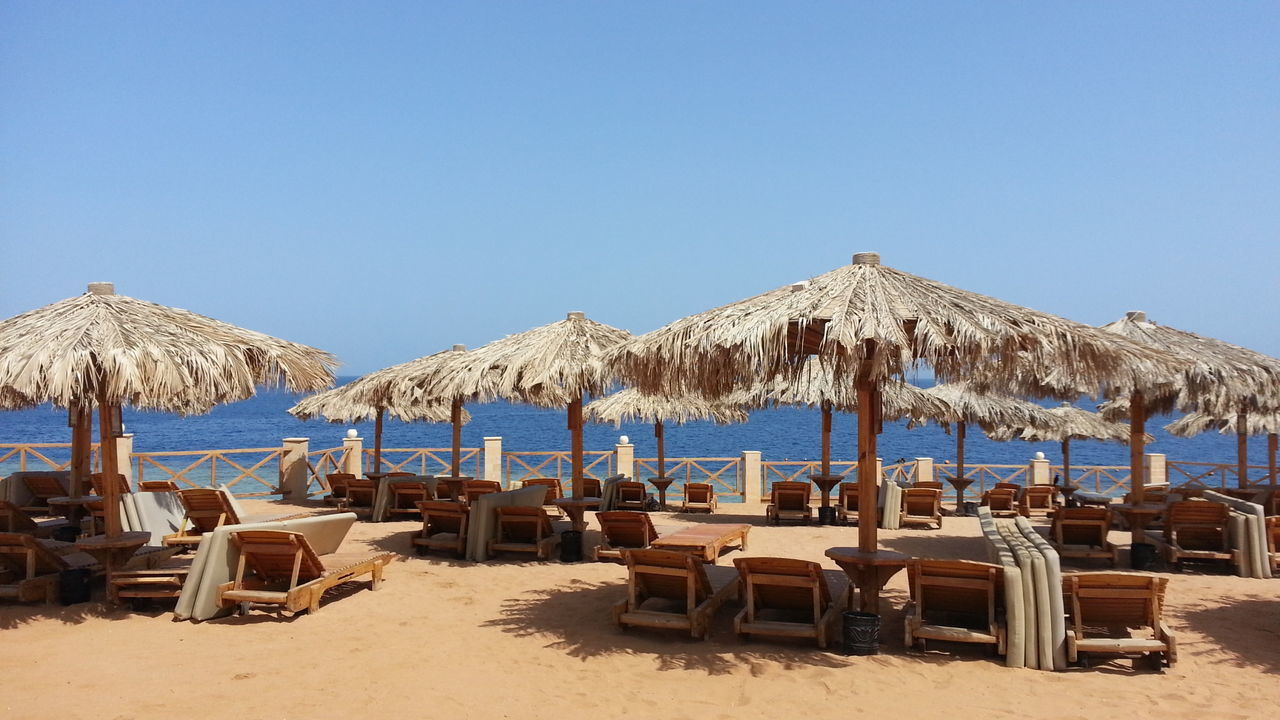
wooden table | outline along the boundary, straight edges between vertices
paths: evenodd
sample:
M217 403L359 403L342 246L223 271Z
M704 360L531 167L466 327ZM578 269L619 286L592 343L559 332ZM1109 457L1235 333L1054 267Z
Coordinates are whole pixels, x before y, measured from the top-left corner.
M651 477L647 479L657 490L659 494L660 509L667 512L666 492L670 485L674 482L674 478L662 477Z
M1068 507L1076 507L1077 505L1072 497L1079 489L1078 487L1063 485L1058 488L1064 499L1064 504Z
M956 505L955 516L966 516L968 513L964 505L964 492L975 480L967 478L948 477L947 481L953 488L956 492Z
M585 512L589 509L598 508L602 500L597 497L584 497L580 498L559 498L552 501L553 504L565 511L570 520L573 530L580 532L585 531L587 524L585 518Z
M885 550L870 552L864 552L855 547L831 547L824 554L844 570L851 582L846 604L852 610L852 594L855 587L859 590L859 605L862 612L879 614L879 593L886 582L895 574L905 568L910 556L897 552Z
M821 507L827 507L831 504L829 496L831 489L841 482L845 480L844 476L834 475L810 475L809 480L822 492L822 498Z
M1166 507L1162 505L1145 504L1141 505L1123 504L1112 504L1109 508L1119 513L1125 518L1131 531L1131 542L1138 543L1147 543L1148 541L1145 535L1145 527L1154 519L1165 512Z
M119 567L123 566L134 554L150 540L151 534L145 531L129 531L115 537L99 535L81 539L75 543L76 548L91 555L103 565L108 577Z
M103 502L103 497L95 495L84 495L75 498L69 497L53 497L46 500L51 510L66 517L69 523L74 526L78 524L82 516L88 513L88 508L90 504Z
M437 483L444 482L448 489L452 500L457 501L465 500L465 495L463 489L464 482L476 479L470 476L444 476L446 477L436 476Z
M721 525L717 524L702 524L683 529L661 537L650 544L651 548L688 553L701 556L705 562L715 564L723 548L736 542L742 550L747 550L747 539L751 526L746 524Z

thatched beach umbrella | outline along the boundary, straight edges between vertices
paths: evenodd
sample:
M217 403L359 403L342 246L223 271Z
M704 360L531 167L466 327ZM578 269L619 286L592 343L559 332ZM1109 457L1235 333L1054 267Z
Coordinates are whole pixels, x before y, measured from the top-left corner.
M1280 412L1249 414L1242 434L1238 414L1231 414L1224 416L1215 416L1209 413L1193 412L1164 427L1168 432L1179 437L1192 437L1206 431L1216 430L1224 434L1236 433L1238 440L1241 435L1266 435L1268 442L1268 477L1270 485L1275 485L1277 480L1277 452L1280 448Z
M856 383L859 412L859 453L860 510L871 515L859 522L859 547L865 553L876 551L876 430L881 411L881 387L891 378L902 378L918 363L928 363L941 381L955 381L983 368L990 373L985 383L1011 393L1070 398L1116 387L1161 387L1181 365L1166 355L1084 325L921 278L881 265L878 253L858 253L851 264L811 279L679 320L618 347L610 361L626 382L649 392L698 392L715 396L776 377L798 374L805 355L816 355L840 383Z
M965 477L965 443L968 424L977 424L990 435L996 428L1012 425L1042 429L1053 429L1059 424L1059 419L1039 405L1006 394L980 392L967 382L941 383L923 391L941 401L945 407L941 413L915 415L913 419L920 424L932 420L950 428L953 423L956 428L956 474L950 481L957 491L957 512L963 512L963 492L973 481Z
M584 416L590 421L600 423L611 423L618 427L624 422L640 422L653 424L657 447L657 476L654 480L668 480L665 474L666 465L665 448L665 424L669 422L679 425L700 420L711 420L721 425L748 421L748 415L746 411L728 404L712 401L700 396L665 396L645 394L633 388L628 388L590 402L583 408Z
M112 283L91 283L88 292L0 322L0 384L9 400L22 397L28 406L46 402L68 408L77 422L73 434L73 458L87 452L89 439L86 424L93 404L99 408L103 473L108 478L119 472L114 439L119 432L119 410L122 405L189 415L207 412L213 405L251 398L258 384L282 384L293 391L311 391L332 385L335 360L329 353L248 330L186 311L115 294ZM113 538L121 533L116 483L105 482L106 531Z
M461 425L470 420L470 416L461 410L460 404L452 404L446 401L412 401L394 391L417 360L363 376L340 387L318 393L304 399L287 411L303 421L319 415L334 423L348 423L375 420L373 469L380 472L384 415L388 414L405 422L421 421L435 423L454 422L454 439L458 441ZM455 442L453 466L456 475L460 442ZM455 346L452 352L466 350L461 346Z
M1127 443L1130 439L1130 429L1127 424L1108 420L1100 414L1075 407L1070 403L1065 402L1058 407L1045 411L1058 418L1057 426L1026 426L1011 424L986 430L993 439L1004 440L1016 438L1031 442L1060 442L1063 460L1063 485L1071 485L1070 444L1072 440L1092 439ZM1147 434L1144 439L1149 443L1153 438Z
M1130 420L1131 470L1135 502L1142 502L1144 437L1146 418L1152 414L1165 414L1176 409L1196 409L1216 416L1237 415L1236 426L1240 432L1247 428L1248 413L1280 410L1280 360L1236 345L1152 322L1142 311L1132 311L1120 320L1104 325L1102 329L1185 360L1188 366L1176 385L1157 392L1135 389L1127 394L1128 403L1113 403L1103 412L1110 418L1127 409ZM1247 485L1247 433L1238 432L1238 483L1241 488Z
M572 484L575 497L581 497L583 472L582 413L584 394L601 395L615 382L615 376L603 365L603 354L631 336L628 332L587 319L583 312L570 312L564 320L506 337L470 351L443 359L438 372L406 389L432 397L451 397L486 402L501 399L544 407L568 407L568 428L571 434Z

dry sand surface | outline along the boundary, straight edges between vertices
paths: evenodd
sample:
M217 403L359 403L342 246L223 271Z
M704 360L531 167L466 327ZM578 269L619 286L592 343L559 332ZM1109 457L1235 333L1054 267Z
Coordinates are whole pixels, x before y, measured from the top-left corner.
M923 654L904 652L901 633L906 584L901 573L887 586L882 655L862 658L817 650L811 643L738 639L732 632L733 603L719 614L709 641L655 631L619 631L611 622L609 607L624 594L625 570L620 565L541 563L502 559L480 565L411 554L409 538L417 523L356 524L343 551L364 547L396 550L405 559L390 566L382 590L369 592L366 584L338 588L315 616L280 618L262 612L200 623L173 622L170 612L135 613L96 602L69 607L0 605L0 681L3 718L332 718L365 717L440 718L767 718L872 716L890 718L1272 718L1280 690L1280 582L1207 574L1171 574L1166 618L1179 639L1179 663L1164 674L1133 670L1129 660L1061 673L1009 669L980 650L952 647ZM856 544L856 528L763 527L762 514L736 515L725 507L711 522L752 522L749 553L821 560L843 586L843 575L822 553L830 546ZM975 520L948 518L943 530L881 531L882 547L921 556L985 559ZM673 525L710 520L677 515L654 520Z

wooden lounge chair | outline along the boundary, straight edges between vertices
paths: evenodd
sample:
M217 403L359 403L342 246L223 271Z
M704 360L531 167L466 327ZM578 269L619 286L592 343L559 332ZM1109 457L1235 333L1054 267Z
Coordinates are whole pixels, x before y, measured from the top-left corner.
M1111 512L1105 508L1081 507L1074 508L1058 507L1054 512L1051 519L1050 542L1062 558L1095 558L1108 559L1114 567L1119 562L1119 549L1107 540L1112 524Z
M347 490L349 481L356 477L350 473L331 473L326 475L325 479L330 489L330 494L324 497L324 502L335 505L340 504L345 504L348 498Z
M601 544L593 552L595 560L623 560L625 549L646 549L659 535L647 513L634 511L618 510L597 512L595 518L601 528Z
M1151 575L1107 572L1067 574L1063 576L1064 591L1069 619L1067 637L1067 658L1069 662L1086 662L1085 654L1106 654L1127 656L1146 657L1156 670L1173 665L1176 660L1176 641L1162 621L1162 609L1167 579Z
M347 500L346 505L350 508L373 508L377 491L377 482L373 479L365 477L352 477L347 482Z
M564 497L563 486L558 478L532 478L523 481L522 487L539 486L543 486L547 488L547 492L544 501L543 507L550 513L554 514L558 517L563 517L564 513L562 509L555 505L553 501Z
M1024 489L1019 500L1019 514L1028 518L1034 515L1049 516L1057 506L1058 487L1051 485L1033 485Z
M839 485L836 510L838 522L848 524L851 518L856 521L858 517L859 497L859 484L855 482L844 482Z
M1280 516L1272 516L1266 518L1265 530L1266 534L1268 556L1273 571L1280 571Z
M179 491L177 495L185 510L182 528L176 533L165 536L162 541L165 546L177 546L192 547L198 545L202 535L224 525L240 524L240 519L222 491L209 488L191 488Z
M706 639L713 616L725 602L738 596L742 581L737 577L717 588L713 586L702 563L696 558L685 553L656 550L626 550L624 556L628 569L628 597L613 607L614 621L624 629L631 626L650 627L687 631L695 639Z
M493 555L499 552L517 552L534 553L539 560L550 560L552 552L560 541L560 537L553 529L550 518L545 509L541 507L508 506L495 508L498 538L488 540L488 554Z
M418 502L433 499L425 479L409 474L407 480L402 476L396 476L401 479L391 479L387 481L387 488L390 495L387 510L388 515L411 516L418 516L420 512L417 506Z
M303 533L274 530L247 530L229 533L233 544L239 551L239 559L235 579L219 586L217 596L221 607L240 605L243 612L257 605L271 607L281 612L318 611L324 590L366 575L371 575L371 589L378 590L381 583L383 568L396 557L391 552L328 555L322 560L314 551ZM252 570L252 576L246 577L246 570Z
M482 495L501 492L501 485L498 481L482 480L468 480L463 483L463 488L464 502L469 504L477 498Z
M988 644L1000 655L1006 652L1006 631L1001 609L1003 569L999 565L961 560L941 560L914 558L907 563L908 579L911 600L905 609L905 643L908 648L915 646L924 651L927 640Z
M771 491L771 502L766 508L766 523L777 525L784 521L808 524L812 521L812 508L810 504L812 486L809 482L786 481L774 482Z
M942 490L944 489L944 484L940 481L915 481L912 487L919 488L926 488Z
M617 497L615 507L620 510L646 511L646 505L648 497L647 488L643 482L635 481L623 481L618 483L616 487Z
M1236 559L1236 552L1231 549L1228 529L1230 508L1225 504L1200 500L1177 501L1169 505L1165 513L1164 539L1166 546L1167 560L1181 570L1185 559L1202 560L1218 560L1233 563Z
M689 482L684 485L684 497L681 507L681 512L702 512L713 513L717 507L717 498L713 486L708 483Z
M841 604L833 602L821 566L816 562L788 558L755 557L735 559L735 563L744 584L745 606L734 620L735 632L741 637L756 635L815 638L819 647L825 649L834 635L843 608Z
M422 515L423 527L419 534L411 539L418 555L424 555L430 550L446 550L454 553L459 557L465 556L469 515L469 509L463 504L450 501L430 500L417 502L417 508Z
M747 547L747 539L751 526L747 524L728 524L709 523L690 526L662 536L652 542L651 548L678 551L692 554L707 563L716 563L722 550L729 545L736 544L744 551Z
M598 478L588 477L582 479L583 497L602 497L602 486L601 482Z
M192 567L194 556L189 555L181 557L172 557L159 562L153 567L112 572L107 582L107 598L109 602L118 604L127 599L133 601L136 609L142 601L158 599L175 599L179 597Z
M100 569L93 557L83 553L57 554L49 545L31 535L16 533L0 533L0 598L26 602L42 601L51 603L57 599L61 572L70 569Z
M90 474L90 482L93 494L105 497L106 491L106 485L102 472ZM130 494L132 491L128 481L123 474L116 474L116 492L121 496Z
M46 514L52 512L47 500L51 498L67 496L68 491L58 476L52 475L28 475L22 478L33 498L31 504L21 508L27 512L35 512Z
M50 538L56 529L69 526L68 521L62 518L37 520L32 518L18 506L6 501L0 501L0 532L28 534L40 538Z
M995 488L984 493L981 504L990 508L991 514L995 517L1016 517L1019 513L1017 501L1018 490L1010 488Z
M935 524L939 530L942 524L942 489L915 486L902 490L902 507L900 517L900 524Z

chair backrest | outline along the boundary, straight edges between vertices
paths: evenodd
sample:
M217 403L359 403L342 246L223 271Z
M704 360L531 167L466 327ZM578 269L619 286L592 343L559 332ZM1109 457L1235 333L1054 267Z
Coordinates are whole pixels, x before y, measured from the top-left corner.
M190 488L176 492L185 510L185 516L199 533L210 532L219 526L239 524L240 520L221 490L209 488Z
M917 481L912 486L916 488L926 488L942 490L944 487L943 483L939 481Z
M649 515L643 512L622 510L624 511L605 511L597 512L595 517L601 528L601 532L610 547L644 548L657 538L658 534Z
M495 509L499 536L503 541L535 543L543 538L548 537L554 532L548 515L543 507L500 506Z
M102 473L91 473L88 476L88 483L93 489L93 495L99 495L106 498L106 482L102 477ZM119 495L129 495L132 491L129 487L129 480L125 479L123 474L115 473L115 492Z
M333 495L339 497L345 496L348 482L355 478L354 474L348 473L331 473L324 475L327 482Z
M523 487L535 486L543 486L547 488L547 494L544 500L544 504L548 504L563 497L563 491L561 483L558 478L532 478L523 481Z
M993 511L1003 511L1014 510L1017 502L1017 490L1010 488L995 488L987 493L987 503L989 508Z
M771 502L778 510L803 510L810 502L812 486L809 482L785 481L774 482L771 491Z
M1167 579L1151 575L1110 572L1091 572L1064 574L1064 592L1068 596L1072 622L1078 632L1087 627L1132 628L1145 626L1155 628L1161 619L1163 597Z
M29 579L66 570L69 566L65 561L42 544L31 535L16 533L0 533L0 565L6 568L13 574L24 579Z
M624 551L623 556L628 567L630 584L645 596L661 598L681 602L686 606L686 612L690 612L712 594L712 587L704 566L700 559L692 554L672 551L635 549Z
M903 509L908 515L925 516L933 516L940 513L942 492L941 488L933 488L916 486L904 489L902 495Z
M425 532L428 536L438 533L461 533L464 520L468 517L469 510L459 503L450 501L432 500L424 500L415 503L423 516Z
M307 582L321 577L326 570L303 533L278 530L248 530L230 533L231 541L239 549L240 557L236 580L237 586L242 581L245 566L250 567L263 582L282 582L288 580L290 589L302 582Z
M623 502L642 502L646 499L647 491L645 483L637 481L622 481L617 484L616 488L618 501Z
M909 589L912 599L917 603L922 617L928 618L931 613L954 613L964 615L988 625L994 622L1002 591L1003 569L998 565L972 561L913 558L907 564Z
M582 478L582 491L584 497L602 497L602 487L601 482L598 478L588 477Z
M1050 485L1032 485L1025 488L1022 495L1022 500L1025 505L1030 508L1048 509L1053 507L1058 491L1057 487Z
M393 478L416 477L415 473L403 471L395 471L386 473L383 477L388 478Z
M790 558L752 557L735 559L734 563L758 609L810 610L815 622L829 606L831 601L829 590L820 563Z
M993 485L992 490L1012 490L1017 491L1023 487L1016 483L1004 482L998 482Z
M844 482L839 484L838 506L847 511L857 511L859 507L859 499L860 487L858 482Z
M1105 508L1085 507L1058 507L1052 516L1051 529L1055 540L1061 545L1085 545L1105 547L1112 520L1111 511Z
M469 480L463 482L463 492L466 502L470 503L476 498L486 494L501 492L501 485L498 481L482 480Z
M0 501L0 532L9 533L33 534L40 526L18 506L6 501Z
M31 494L41 501L45 501L49 498L65 496L68 492L58 477L53 475L26 475L23 480Z
M712 485L708 483L693 482L689 482L684 485L685 498L688 503L706 504L711 502L714 496L714 490Z
M1229 540L1227 527L1229 520L1230 509L1226 504L1201 500L1188 500L1171 503L1165 511L1164 532L1166 541L1172 542L1176 536L1179 546L1189 549L1226 549Z

